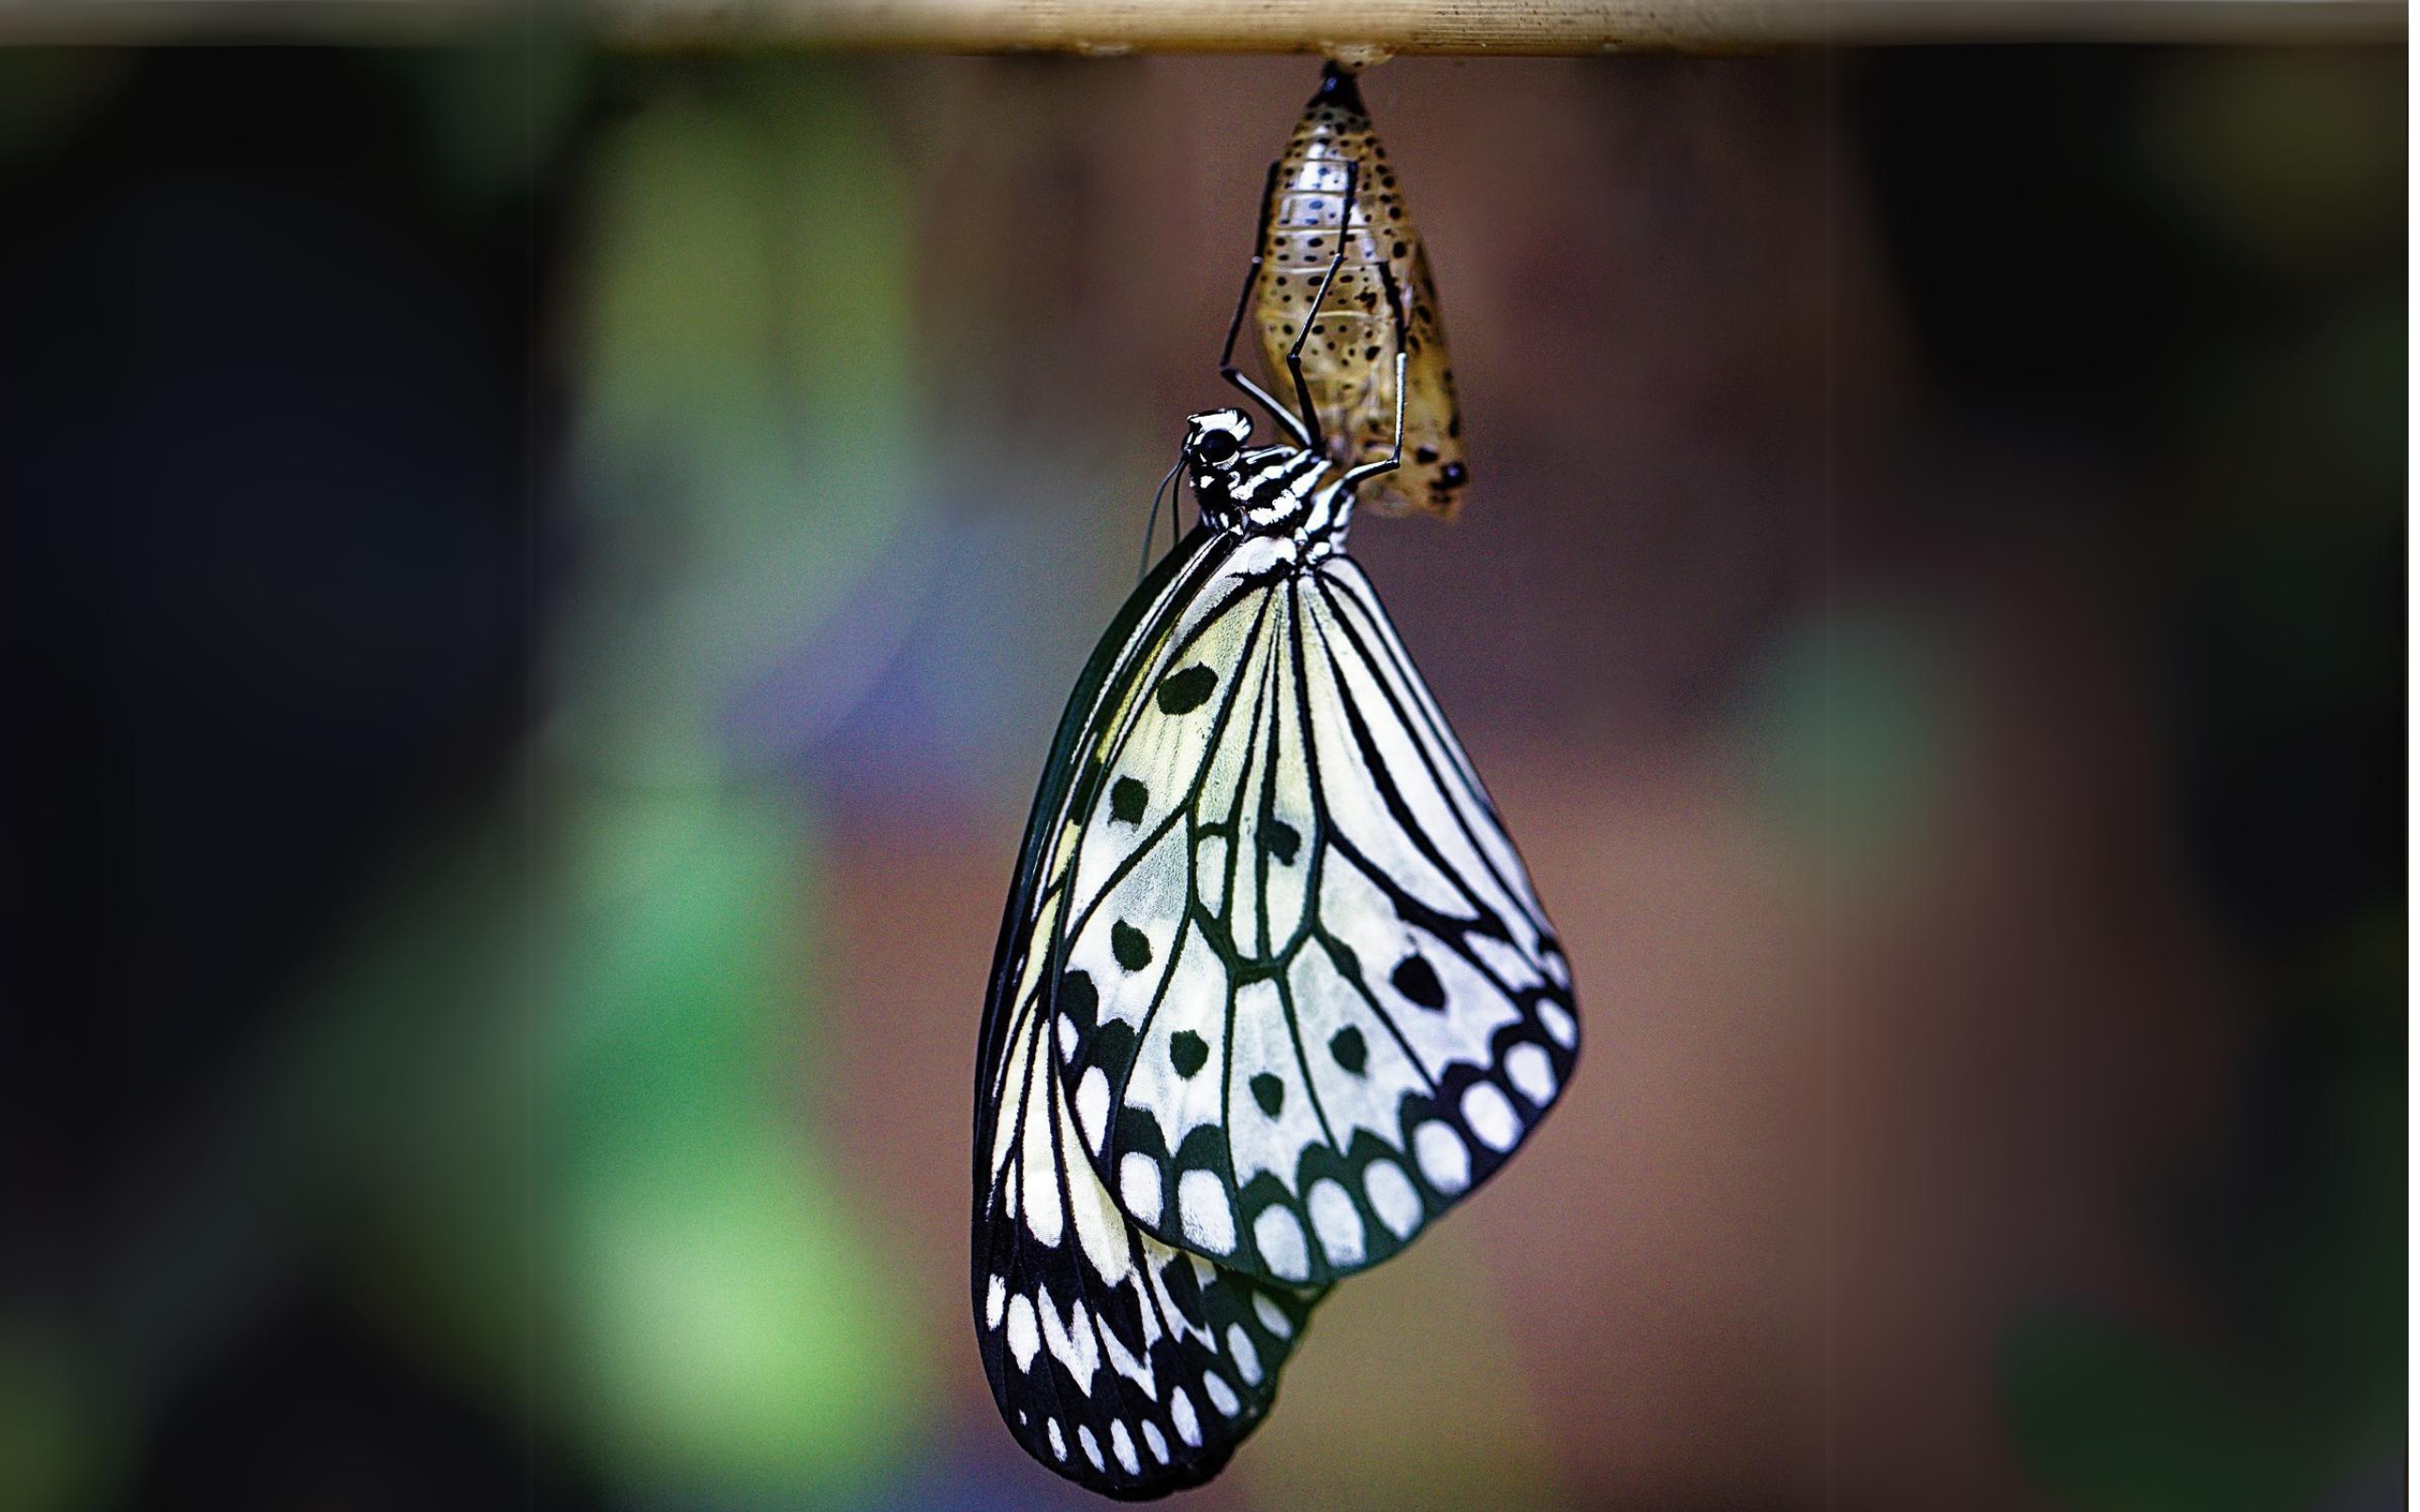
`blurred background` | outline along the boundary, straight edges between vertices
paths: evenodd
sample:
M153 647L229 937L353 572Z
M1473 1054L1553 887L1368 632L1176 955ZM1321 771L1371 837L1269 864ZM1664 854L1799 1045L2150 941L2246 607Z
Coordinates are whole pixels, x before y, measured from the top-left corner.
M614 54L543 33L437 48L10 51L0 55L0 467L8 1033L0 1076L0 1505L14 1508L1043 1509L1088 1504L1018 1452L996 1420L972 1340L963 1270L972 1050L1003 888L1060 702L1132 580L1149 497L1188 411L1226 401L1213 370L1262 181L1317 75L1305 59L1069 60ZM1209 1508L2393 1508L2404 1504L2406 68L2402 50L1911 49L1758 60L1393 61L1363 82L1428 241L1456 347L1475 476L1461 524L1364 519L1353 540L1493 787L1571 950L1591 1041L1574 1091L1521 1160L1416 1248L1326 1304L1268 1426L1192 1504Z

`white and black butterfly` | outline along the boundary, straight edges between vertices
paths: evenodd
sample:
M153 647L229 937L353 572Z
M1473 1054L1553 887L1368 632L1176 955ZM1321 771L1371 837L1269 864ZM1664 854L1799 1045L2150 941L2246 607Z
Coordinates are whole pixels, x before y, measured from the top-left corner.
M1253 448L1240 410L1192 416L1180 463L1195 491L1201 519L1128 600L1084 670L1059 729L1030 818L989 985L977 1060L972 1290L984 1363L1005 1419L1028 1452L1083 1485L1124 1499L1155 1496L1208 1479L1270 1409L1280 1370L1327 1285L1389 1257L1502 1165L1570 1078L1580 1039L1566 959L1488 796L1344 543L1357 485L1401 461L1400 371L1394 456L1345 471L1330 460L1295 350L1288 357L1301 407L1290 414L1233 367L1234 325L1221 373L1271 410L1291 442Z

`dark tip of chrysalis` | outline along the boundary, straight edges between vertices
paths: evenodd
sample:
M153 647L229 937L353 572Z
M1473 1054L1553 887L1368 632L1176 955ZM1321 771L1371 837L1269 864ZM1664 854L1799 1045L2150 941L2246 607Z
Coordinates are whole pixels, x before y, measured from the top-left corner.
M1366 115L1367 111L1359 95L1355 74L1342 68L1332 60L1323 65L1320 86L1309 103L1313 106L1326 105Z

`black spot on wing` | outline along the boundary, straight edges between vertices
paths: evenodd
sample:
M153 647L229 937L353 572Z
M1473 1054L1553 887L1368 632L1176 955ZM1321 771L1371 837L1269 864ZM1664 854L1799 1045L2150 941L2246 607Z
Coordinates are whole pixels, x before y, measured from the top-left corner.
M1177 672L1163 682L1157 692L1156 700L1161 712L1172 715L1181 715L1196 710L1208 701L1217 685L1217 675L1205 665L1197 664Z
M1113 924L1111 937L1113 954L1121 968L1130 972L1140 971L1150 963L1153 954L1150 942L1143 931L1121 919Z
M1055 1001L1056 1008L1071 1020L1080 1032L1090 1029L1098 1013L1098 994L1089 973L1082 971L1070 971L1063 975Z
M1445 1005L1444 989L1434 970L1424 957L1414 954L1401 961L1392 973L1391 980L1396 990L1412 1003L1430 1010L1442 1010Z
M1111 787L1111 821L1138 824L1148 807L1149 796L1147 785L1132 777L1118 779Z
M1271 820L1263 832L1264 844L1270 854L1281 864L1291 865L1299 852L1301 837L1295 829L1282 820Z
M1283 1081L1274 1074L1264 1072L1252 1076L1249 1086L1254 1098L1264 1113L1272 1118L1277 1117L1283 1107L1286 1088Z
M1170 1062L1181 1077L1189 1078L1198 1074L1206 1063L1208 1053L1206 1041L1199 1034L1189 1029L1176 1032L1170 1039Z
M1083 1041L1080 1051L1081 1063L1086 1067L1098 1066L1106 1073L1113 1087L1123 1085L1140 1044L1132 1025L1114 1017L1103 1022L1097 1032Z
M1358 1028L1349 1025L1339 1030L1329 1040L1330 1053L1338 1064L1348 1073L1357 1075L1362 1074L1367 1065L1368 1050L1366 1040Z

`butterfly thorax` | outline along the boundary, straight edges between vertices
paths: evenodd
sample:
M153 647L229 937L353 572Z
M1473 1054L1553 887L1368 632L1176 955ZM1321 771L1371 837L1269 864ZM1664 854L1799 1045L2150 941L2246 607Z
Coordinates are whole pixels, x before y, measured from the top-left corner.
M1250 449L1223 467L1195 466L1192 480L1204 520L1215 528L1258 537L1291 537L1307 560L1342 547L1355 499L1341 469L1316 453L1284 444Z

